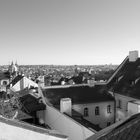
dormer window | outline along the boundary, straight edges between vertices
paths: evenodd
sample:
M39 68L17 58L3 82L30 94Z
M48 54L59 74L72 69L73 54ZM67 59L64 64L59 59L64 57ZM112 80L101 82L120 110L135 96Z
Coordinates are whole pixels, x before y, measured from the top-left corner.
M86 108L88 107L84 108L84 117L88 117L88 108Z

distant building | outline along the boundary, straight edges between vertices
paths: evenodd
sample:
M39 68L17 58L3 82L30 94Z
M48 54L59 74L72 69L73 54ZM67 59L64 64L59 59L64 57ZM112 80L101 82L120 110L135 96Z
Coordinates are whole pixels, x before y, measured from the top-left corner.
M37 82L39 86L44 87L45 85L45 79L44 81L45 77L44 79L45 76L39 76L37 79L38 82Z
M32 81L28 79L23 76L17 76L10 84L14 86L9 88L9 94L11 95L8 99L4 99L0 100L0 124L1 126L0 131L1 135L0 138L3 139L11 140L18 139L24 139L22 140L29 139L36 139L36 138L40 140L46 139L55 140L66 140L69 138L68 137L57 132L49 127L41 117L42 117L40 112L46 110L46 104L41 91L40 87L39 87ZM19 88L20 83L20 81L22 85L21 87L23 88ZM25 81L22 84L21 80ZM23 122L21 124L20 120L21 121Z
M6 88L7 86L10 82L10 74L7 70L7 72L1 72L0 75L0 91L5 91L6 93Z
M0 91L5 91L6 93L7 89L7 88L10 83L14 78L18 76L18 67L17 63L15 64L12 62L7 71L1 72L0 75Z
M38 84L24 76L18 75L17 78L16 76L14 80L13 78L13 80L10 84L10 89L16 92L17 91L24 90L22 89L33 87L38 87Z
M19 70L18 72L19 68L18 70L18 65L16 61L15 65L12 60L11 65L9 65L8 71L9 71L11 78L11 80L15 78L18 74Z

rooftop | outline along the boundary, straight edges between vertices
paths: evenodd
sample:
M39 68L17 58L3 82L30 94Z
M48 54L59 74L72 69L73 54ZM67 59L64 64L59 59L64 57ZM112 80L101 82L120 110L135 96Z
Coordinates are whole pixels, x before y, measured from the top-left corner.
M19 75L17 76L10 82L8 86L10 86L11 83L12 85L13 86L25 76Z
M139 58L134 62L129 62L129 60L128 58L126 62L125 62L121 68L113 78L108 85L108 86L113 92L118 93L123 95L132 97L138 99L140 99L140 93L139 95L140 91L140 58Z
M125 121L106 134L103 134L105 135L99 137L96 139L93 140L139 140L140 138L140 130L139 132L140 126L140 114L136 114L129 118ZM89 139L92 140L92 137Z
M62 138L67 138L67 137L53 130L46 129L39 127L35 127L37 126L31 125L29 124L24 122L20 122L16 120L13 120L2 117L0 117L0 122L5 123L9 125L15 126L21 128L27 129L31 131L37 132L43 134L54 136Z
M22 105L22 109L28 113L28 112L31 113L38 110L43 110L47 107L45 105L42 101L41 102L42 98L39 94L39 93L34 92L27 89L25 89L23 90L19 92L18 91L19 100Z
M51 88L43 89L43 93L46 98L48 102L54 105L59 105L60 103L60 99L63 98L70 98L72 99L72 103L75 104L77 104L92 103L96 102L111 101L115 99L106 91L105 86L101 85L97 85L93 87L87 86L87 85L85 86L72 86L64 88L61 87L61 86L57 88Z
M0 110L4 110L0 113L2 113L2 115L7 116L9 118L13 117L16 111L17 112L18 110L18 114L20 112L19 116L17 116L17 118L19 117L21 118L23 116L29 118L33 116L36 111L43 110L46 108L46 105L43 103L42 98L39 94L40 93L33 92L28 89L23 89L25 90L22 90L18 92L15 93L13 92L12 91L9 97L9 98L4 99L4 98L1 100L0 105Z

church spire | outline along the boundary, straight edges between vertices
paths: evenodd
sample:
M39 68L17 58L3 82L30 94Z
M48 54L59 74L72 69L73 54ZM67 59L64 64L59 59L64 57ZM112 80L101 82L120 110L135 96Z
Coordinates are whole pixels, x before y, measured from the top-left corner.
M15 66L18 66L17 60L16 59Z
M17 60L15 64L14 63L12 60L10 67L9 65L9 70L10 74L12 77L12 79L18 75L18 69Z
M11 66L14 65L14 64L12 59Z

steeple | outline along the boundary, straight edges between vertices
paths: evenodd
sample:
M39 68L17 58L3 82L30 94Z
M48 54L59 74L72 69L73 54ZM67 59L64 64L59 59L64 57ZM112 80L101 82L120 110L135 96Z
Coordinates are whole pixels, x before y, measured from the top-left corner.
M17 60L16 59L15 66L19 67L18 66Z
M11 63L9 66L8 70L11 74L12 72L12 67L14 64L12 60Z
M9 70L10 74L12 77L12 79L17 76L18 70L17 60L15 64L14 63L12 60L10 67L9 65Z
M11 66L14 64L12 59Z

